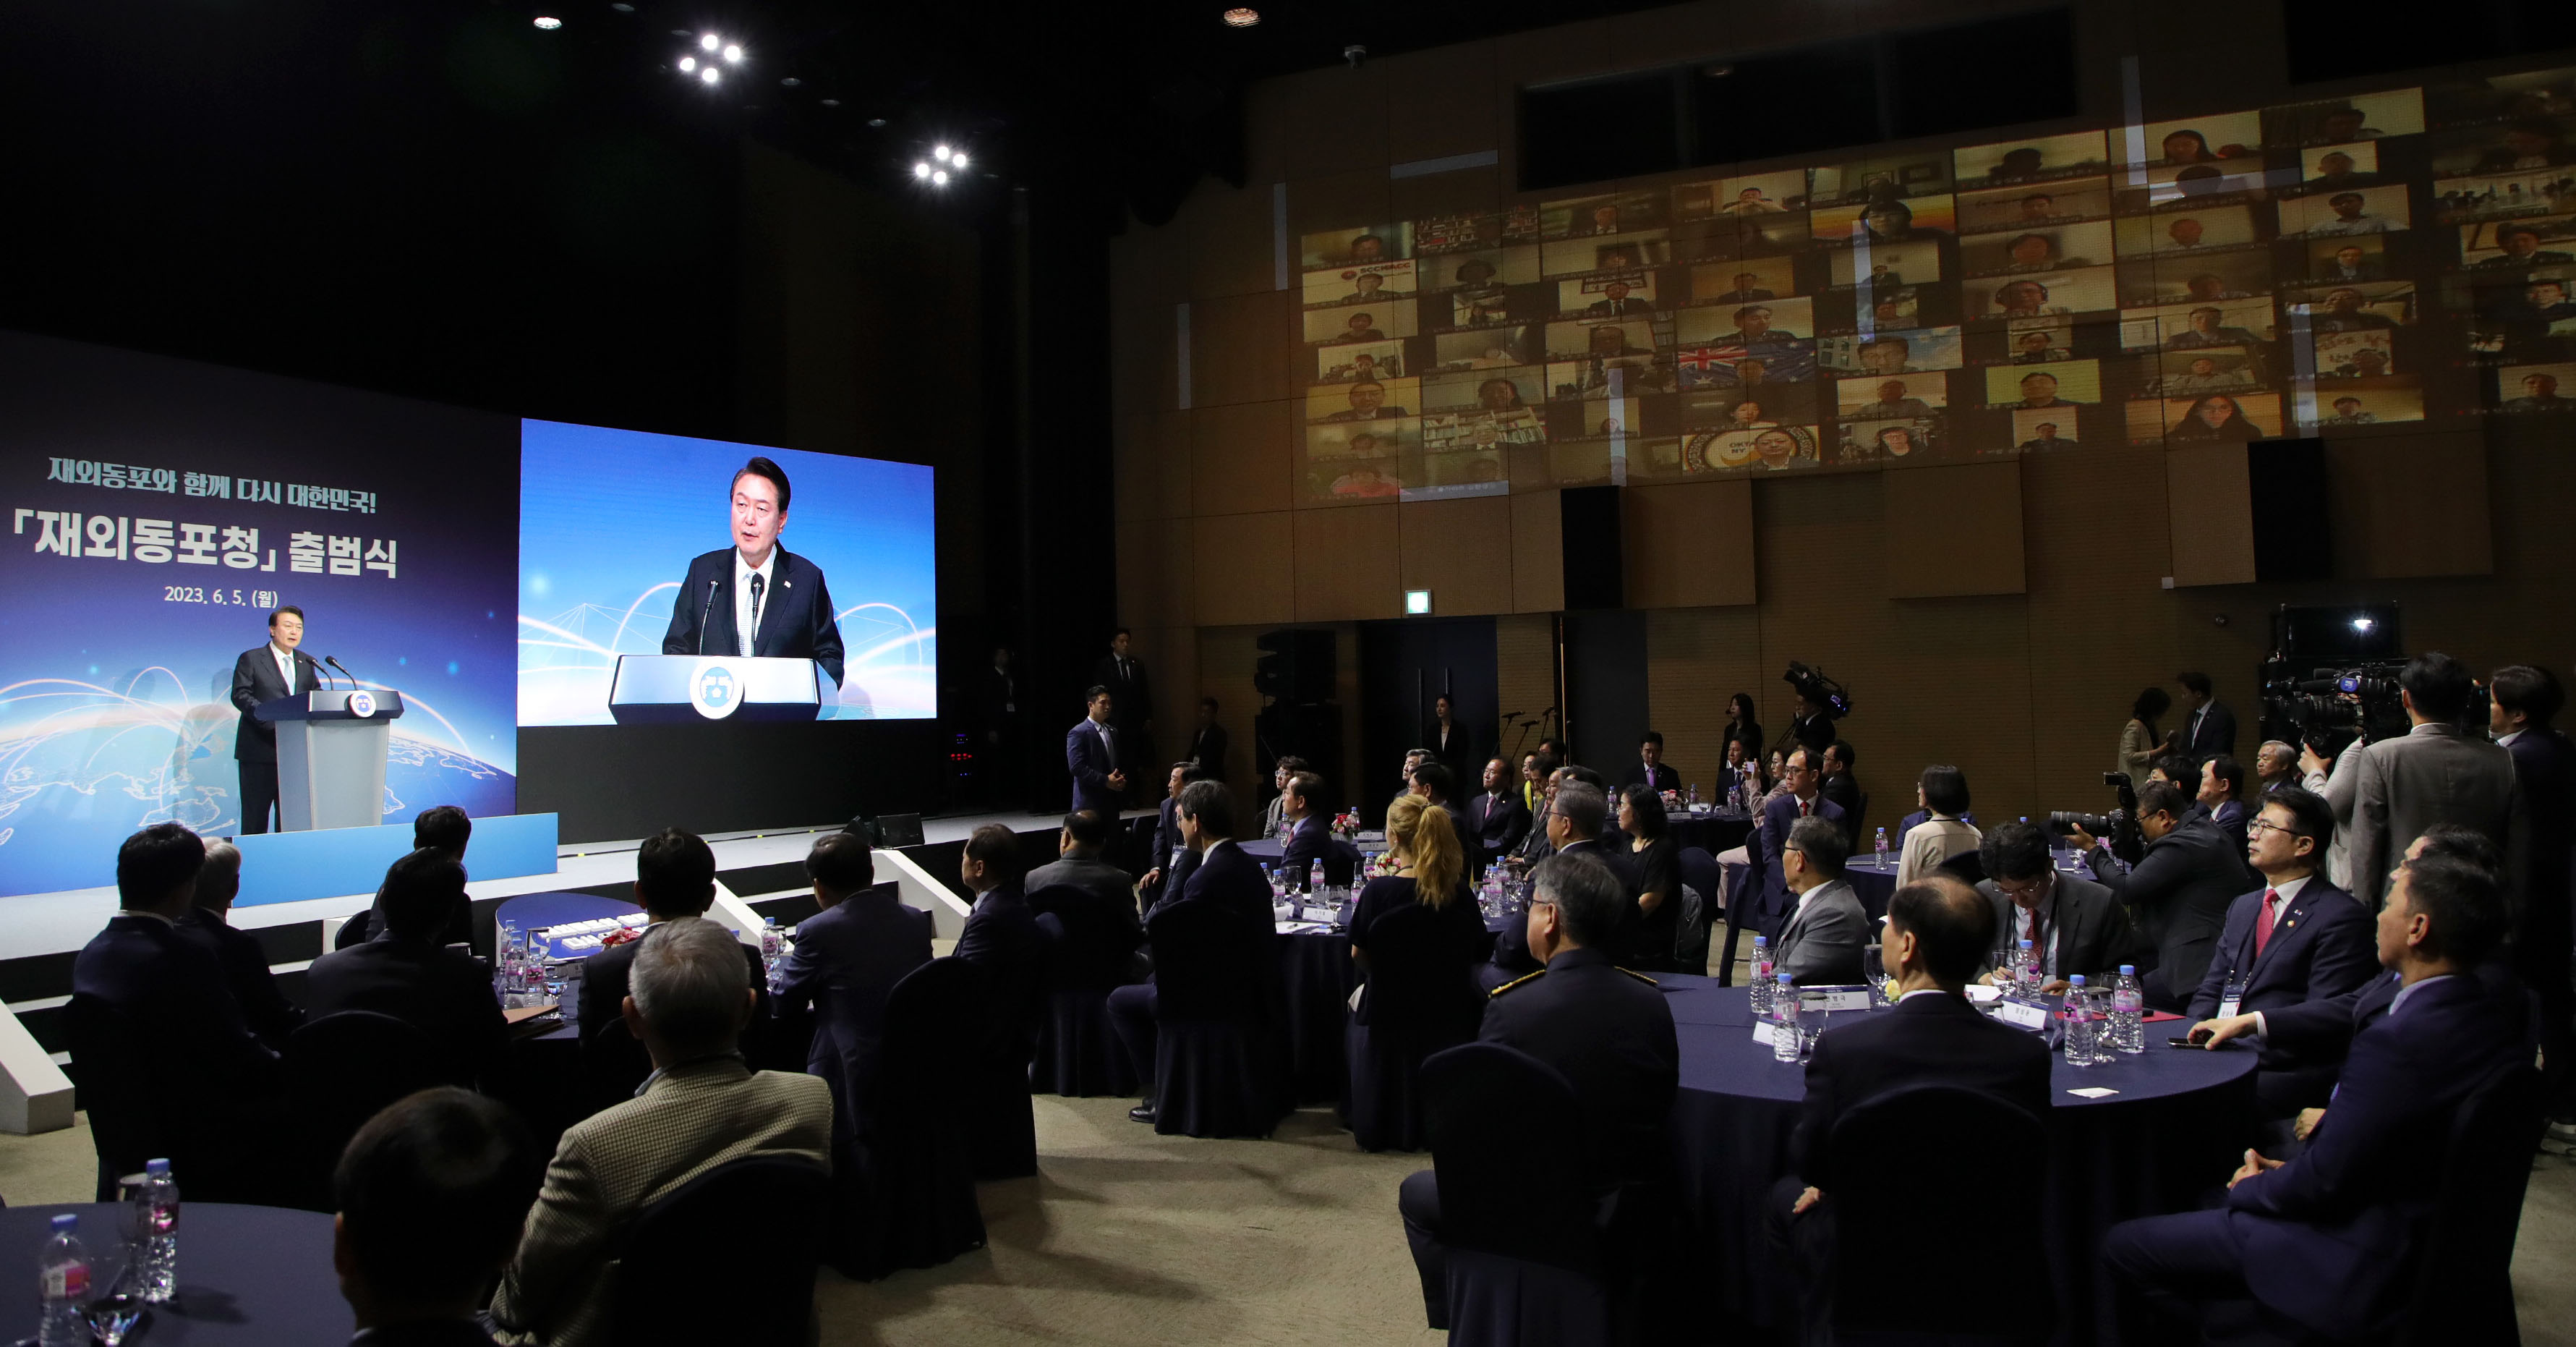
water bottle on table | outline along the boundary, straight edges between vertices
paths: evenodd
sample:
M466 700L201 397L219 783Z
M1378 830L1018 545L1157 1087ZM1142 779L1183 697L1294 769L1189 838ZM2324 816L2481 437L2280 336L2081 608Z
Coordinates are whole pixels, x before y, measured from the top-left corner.
M2112 994L2110 1046L2121 1052L2135 1054L2144 1052L2143 1007L2142 986L2132 965L2120 965Z
M1776 974L1776 984L1773 997L1774 1007L1771 1018L1775 1026L1773 1043L1775 1062L1793 1064L1801 1059L1802 1045L1799 1018L1799 999L1790 973Z
M1878 868L1883 870L1887 868L1889 844L1886 829L1882 826L1877 829L1874 844L1875 861Z
M68 1213L51 1217L52 1234L39 1251L40 1321L37 1341L40 1347L86 1347L94 1340L85 1314L90 1288L89 1255L76 1233L78 1216Z
M1766 936L1757 935L1754 939L1751 988L1753 1007L1757 1013L1767 1013L1772 1007L1774 965Z
M773 967L781 955L783 934L777 917L765 918L765 923L760 935L760 951L764 968Z
M2099 1044L2100 1023L2095 1019L2084 975L2077 974L2070 977L2070 986L2063 999L2060 1014L2063 1027L2063 1046L2065 1061L2070 1066L2081 1067L2099 1064L2103 1061Z
M145 1175L134 1196L134 1280L145 1302L166 1303L175 1292L176 1232L180 1214L180 1193L167 1159L148 1160Z
M2017 989L2023 996L2038 997L2045 982L2042 958L2030 939L2019 940L2016 962L2016 975Z

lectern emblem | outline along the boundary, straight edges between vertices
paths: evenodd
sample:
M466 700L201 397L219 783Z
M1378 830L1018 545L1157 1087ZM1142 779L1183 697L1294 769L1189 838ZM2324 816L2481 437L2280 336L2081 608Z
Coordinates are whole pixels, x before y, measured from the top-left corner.
M349 714L358 718L367 718L372 716L377 708L375 700L370 692L361 690L350 694L345 705Z
M723 719L733 713L739 704L734 673L721 665L710 665L700 670L693 687L693 705L700 715L709 719Z

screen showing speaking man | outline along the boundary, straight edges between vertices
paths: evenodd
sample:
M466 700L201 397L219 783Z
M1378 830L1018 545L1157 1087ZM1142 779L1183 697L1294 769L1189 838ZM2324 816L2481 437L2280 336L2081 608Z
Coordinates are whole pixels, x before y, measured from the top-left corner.
M521 422L519 725L614 725L609 699L620 656L734 656L813 659L820 674L821 720L928 719L937 707L933 471L921 465L533 420Z

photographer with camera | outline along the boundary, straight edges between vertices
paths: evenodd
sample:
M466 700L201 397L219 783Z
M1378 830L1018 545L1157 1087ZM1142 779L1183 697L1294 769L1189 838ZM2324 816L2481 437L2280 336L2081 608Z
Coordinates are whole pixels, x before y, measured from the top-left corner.
M2136 821L2145 846L2135 866L2123 874L2112 855L2082 824L2069 824L2069 834L2097 880L2125 905L2156 958L2152 971L2142 969L2146 999L2158 1009L2180 1011L2206 974L2232 901L2254 884L2242 850L2206 818L2185 822L2193 807L2191 792L2168 781L2151 781L2137 791Z
M2462 723L2476 690L2468 668L2444 653L2427 651L2409 660L2398 679L2401 702L2412 725L2405 735L2372 741L2340 763L2328 779L2326 793L2341 822L2348 812L2347 888L2375 910L2383 902L2394 866L2415 839L2437 822L2464 825L2492 837L2507 860L2507 892L2512 894L2519 869L2513 822L2521 804L2511 752L2466 730Z

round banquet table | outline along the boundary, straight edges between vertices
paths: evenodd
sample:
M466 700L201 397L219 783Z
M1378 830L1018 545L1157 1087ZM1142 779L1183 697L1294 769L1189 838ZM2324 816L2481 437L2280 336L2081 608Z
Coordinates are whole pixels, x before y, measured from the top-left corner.
M500 903L494 914L494 922L508 921L527 931L583 921L620 918L644 910L633 901L575 892L551 891L515 896ZM558 950L548 947L546 957L559 958L585 957L597 949Z
M126 1340L138 1347L160 1347L164 1344L255 1344L259 1347L342 1347L355 1331L352 1313L341 1297L332 1261L332 1218L329 1214L263 1206L188 1202L179 1227L178 1291L172 1302L153 1307ZM26 1294L0 1296L0 1343L32 1338L38 1325L32 1274L52 1216L69 1211L80 1218L77 1233L96 1260L121 1243L122 1204L68 1204L0 1209L0 1265L28 1270Z
M2117 1343L2110 1283L2095 1254L2108 1226L2131 1217L2195 1209L2202 1194L2223 1184L2254 1135L2254 1051L2178 1051L2165 1045L2175 1025L2147 1025L2148 1050L2094 1068L2055 1063L2046 1184L2038 1200L2058 1308L2052 1343ZM1670 1121L1678 1196L1686 1216L1688 1266L1714 1280L1720 1320L1768 1328L1793 1311L1784 1270L1773 1266L1761 1208L1774 1181L1790 1172L1790 1143L1804 1093L1804 1068L1780 1064L1752 1035L1751 992L1687 974L1659 978L1674 1014L1680 1053L1679 1089ZM1972 1235L1983 1222L2010 1217L2001 1184L1995 1210L1938 1214L1960 1234ZM2066 1092L2097 1085L2119 1093L2095 1100ZM1829 1017L1829 1026L1858 1017L1849 1012Z
M1668 819L1668 830L1680 848L1698 847L1714 857L1728 850L1745 845L1752 831L1752 820L1748 815L1714 812L1700 815L1673 814Z
M1349 996L1360 980L1346 928L1315 929L1312 922L1278 923L1285 1031L1290 1077L1299 1104L1347 1103L1348 1073L1345 1035ZM1500 932L1502 922L1489 919L1488 933Z

